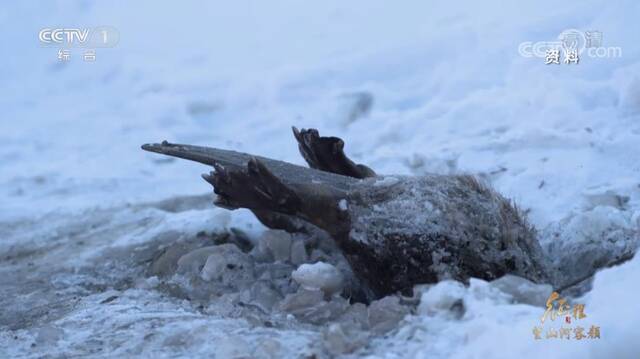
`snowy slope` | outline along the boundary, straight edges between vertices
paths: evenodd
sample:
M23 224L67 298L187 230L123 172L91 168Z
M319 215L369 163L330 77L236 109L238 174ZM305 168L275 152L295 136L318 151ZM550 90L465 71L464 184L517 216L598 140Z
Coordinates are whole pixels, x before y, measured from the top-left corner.
M385 174L470 173L481 175L502 193L516 200L540 231L542 241L560 266L579 269L572 259L592 260L600 250L615 253L637 246L640 217L640 52L638 43L640 4L634 1L537 2L415 2L391 5L381 1L302 3L292 1L215 3L196 0L181 3L59 1L5 3L0 9L1 42L0 75L0 245L3 303L11 308L49 306L60 296L66 304L51 306L53 314L1 332L0 351L12 355L84 355L99 347L125 354L162 355L226 353L245 346L244 341L282 350L273 355L313 353L321 336L319 328L293 325L289 328L256 329L247 319L201 313L185 302L162 296L146 283L117 286L124 279L142 280L140 273L116 265L125 253L156 244L158 235L172 231L187 236L234 227L244 229L254 241L264 229L246 211L226 212L198 199L196 209L169 212L158 209L155 201L208 193L211 187L199 178L207 169L197 164L164 159L139 150L142 143L164 140L233 149L304 164L295 147L289 126L318 128L321 134L341 136L351 157ZM468 312L462 320L421 313L411 316L387 337L378 337L355 354L405 357L540 357L638 357L640 330L632 325L640 316L636 307L640 259L600 272L584 300L590 320L602 326L602 339L588 342L533 341L531 331L544 309L482 294L483 284L463 290ZM602 31L605 45L621 47L621 58L582 58L579 65L544 65L544 59L520 57L517 46L524 41L550 41L567 28ZM40 48L36 34L43 27L109 25L118 29L122 38L114 49L97 49L96 63L84 63L75 49L69 64L57 61L57 48ZM117 290L123 301L110 313L99 304ZM113 266L104 253L113 253Z

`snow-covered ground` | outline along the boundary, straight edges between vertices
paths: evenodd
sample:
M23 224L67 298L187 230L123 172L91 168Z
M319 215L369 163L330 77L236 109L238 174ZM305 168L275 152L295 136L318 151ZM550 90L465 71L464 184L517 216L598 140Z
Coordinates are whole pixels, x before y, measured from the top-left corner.
M468 288L447 282L419 290L423 300L403 321L383 333L373 331L361 342L344 334L334 321L317 326L289 316L257 319L222 299L196 303L170 291L145 269L163 247L224 231L241 231L255 244L266 231L247 211L229 212L209 205L210 186L199 178L205 166L144 153L139 145L162 140L234 149L302 164L289 126L318 128L321 134L341 136L351 157L383 174L470 173L479 175L526 210L556 264L578 277L594 265L634 250L640 242L640 52L638 44L640 5L637 1L448 2L444 1L395 4L379 1L340 2L240 1L231 3L196 1L168 2L145 1L90 2L90 1L5 2L0 8L0 109L0 303L0 356L194 356L239 357L326 356L341 352L374 357L485 358L541 357L640 358L639 258L597 273L591 291L571 302L586 304L585 327L600 326L601 339L534 339L533 331L545 310L489 283L474 280ZM600 30L604 46L621 47L622 57L582 57L579 64L545 65L543 58L520 57L517 49L522 42L553 41L564 29ZM44 27L92 27L105 25L117 28L121 38L116 47L96 50L96 62L83 62L81 49L72 49L70 62L58 61L58 47L40 47L37 33ZM348 336L354 348L329 348ZM461 313L452 309L463 302Z

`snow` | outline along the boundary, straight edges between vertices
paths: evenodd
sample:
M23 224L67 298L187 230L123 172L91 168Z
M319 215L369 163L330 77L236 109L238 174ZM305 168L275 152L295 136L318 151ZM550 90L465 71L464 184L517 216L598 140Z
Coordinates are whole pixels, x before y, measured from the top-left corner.
M510 302L509 297L484 281L473 280L467 289L449 282L441 282L429 289L422 295L427 304L420 304L423 315L410 317L410 323L404 326L391 337L374 341L371 351L384 350L386 357L427 357L478 358L489 356L493 358L534 357L547 356L557 358L581 357L596 358L614 357L635 358L640 351L636 338L638 333L634 323L640 318L638 311L633 309L639 293L634 285L640 265L639 257L625 265L602 271L596 275L594 289L584 299L586 317L579 324L588 329L592 324L601 327L601 339L574 340L533 339L532 328L539 325L544 308ZM461 299L465 310L463 317L459 320L444 310L455 299ZM546 328L559 328L562 324L557 321L548 323Z
M356 318L368 317L368 309L322 299L315 311L283 318L233 306L229 294L210 299L217 291L193 276L160 279L143 268L166 248L173 248L157 271L174 274L179 258L210 243L211 233L236 231L264 250L267 281L286 287L295 266L332 254L328 248L308 250L292 239L277 237L270 246L258 243L267 231L246 209L230 212L212 206L211 187L199 177L207 167L140 151L140 144L164 140L239 150L301 164L289 126L318 128L321 134L342 137L347 155L383 174L407 175L477 173L501 193L515 200L538 229L543 245L555 262L580 276L596 262L637 249L640 222L640 51L636 45L640 5L637 1L538 2L413 2L400 5L376 1L304 3L289 1L214 3L199 2L95 2L59 0L40 3L12 2L0 7L0 28L8 38L0 43L0 103L2 110L0 125L0 286L4 294L0 300L0 357L82 356L287 357L350 353L354 356L447 358L638 357L640 257L597 273L590 292L570 301L586 303L587 323L601 326L601 340L534 340L531 333L544 308L526 304L520 295L514 284L502 288L476 279L466 288L448 281L420 289L418 312L406 315L407 306L388 298L378 313L385 336L346 325L344 313L320 325L304 322L305 315L314 320L343 310ZM622 47L622 58L582 58L579 65L544 65L543 59L519 57L517 47L523 41L553 41L562 30L573 28L602 31L605 45ZM36 33L46 26L114 26L120 31L120 42L112 49L97 49L96 63L83 63L80 49L73 49L71 62L59 63L56 47L39 47ZM263 308L283 301L260 283L244 292L252 302L259 293ZM202 255L193 264L199 275L210 257ZM178 297L185 293L202 296L196 301Z

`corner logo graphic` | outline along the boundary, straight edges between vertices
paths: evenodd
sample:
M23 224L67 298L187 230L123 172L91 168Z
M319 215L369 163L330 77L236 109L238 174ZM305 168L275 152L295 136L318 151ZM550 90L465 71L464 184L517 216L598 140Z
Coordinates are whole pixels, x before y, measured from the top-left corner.
M55 43L62 44L64 43L70 45L76 43L82 44L86 42L88 38L89 33L90 29L42 29L39 33L39 39L41 43L46 44Z
M599 326L593 325L587 328L580 325L582 320L587 318L584 304L575 304L572 306L556 292L552 292L546 303L546 309L541 318L541 325L533 327L532 331L534 340L549 339L564 339L568 340L599 339L601 334ZM545 332L544 327L546 319L553 321L557 318L561 319L561 325L558 327L554 326L548 327ZM571 327L572 321L576 321L575 326Z
M93 48L115 47L119 40L119 33L117 29L111 26L101 26L93 28L71 28L67 27L53 28L44 28L39 31L38 38L41 46L88 47Z
M587 57L592 58L618 58L622 57L622 49L619 47L603 47L603 40L604 37L602 32L595 30L583 31L575 29L570 29L562 31L555 41L542 41L534 42L528 41L520 43L518 47L518 52L521 56L529 58L535 57L544 59L544 64L548 65L555 64L578 64L581 58Z

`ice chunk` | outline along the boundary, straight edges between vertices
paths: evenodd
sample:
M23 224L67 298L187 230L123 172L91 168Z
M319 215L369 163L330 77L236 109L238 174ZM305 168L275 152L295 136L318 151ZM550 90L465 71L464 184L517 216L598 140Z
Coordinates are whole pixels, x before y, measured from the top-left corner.
M250 255L253 257L256 262L260 263L264 263L273 262L274 260L273 256L265 241L259 240L256 246L250 251Z
M350 326L337 323L332 323L324 330L323 335L325 347L331 354L335 355L348 354L363 346L367 343L368 335L364 332L359 330L354 326Z
M323 292L319 290L309 290L301 288L295 293L287 295L281 303L280 308L284 311L293 314L298 320L316 324L320 324L337 318L343 314L349 305L343 297L335 297L328 301L324 300L325 297Z
M290 234L284 231L278 230L267 230L259 241L263 241L273 256L276 261L285 261L289 260L291 251L291 246L292 240Z
M447 315L451 313L452 309L456 309L462 302L465 295L466 289L460 282L450 280L446 280L440 282L426 290L421 296L420 303L418 307L418 313L431 316L439 314L443 314Z
M380 334L385 333L395 328L400 321L409 313L409 309L401 304L400 304L398 296L388 296L371 303L368 309L368 317L370 326L372 331Z
M302 264L292 275L293 279L306 289L313 290L321 290L328 296L338 293L343 289L344 281L343 274L332 265L324 262L319 262L312 264Z
M630 211L622 211L616 208L608 206L599 206L589 211L570 214L562 220L546 227L540 236L542 246L562 274L558 284L562 286L593 274L598 269L604 267L626 258L630 258L640 245L640 232Z
M154 258L149 267L149 275L156 275L162 277L167 277L173 275L176 271L178 267L178 260L192 249L186 244L179 242L170 245L164 249L162 251L156 258ZM205 265L203 261L201 265Z
M299 312L307 308L312 307L320 303L324 300L324 295L322 291L318 290L309 290L302 288L295 293L287 295L281 304L281 309L286 312L293 313Z
M185 274L189 273L194 274L200 273L206 263L209 256L216 251L216 246L209 246L194 250L180 257L178 261L178 266L177 273Z
M625 195L621 195L611 190L607 190L603 192L584 193L584 195L588 204L588 209L594 208L598 206L609 206L621 210L627 209L630 198Z
M249 303L257 306L266 312L270 312L275 305L280 302L283 298L282 294L273 286L270 282L261 280L254 283L249 291L249 296L248 301Z
M338 204L339 209L342 211L346 211L348 209L348 205L346 199L341 199Z
M241 251L235 244L222 244L224 245L214 246L200 275L203 280L208 281L216 281L224 285L235 288L239 288L251 283L254 279L254 267L253 262L249 256Z
M344 314L340 318L339 320L344 326L349 327L354 326L360 329L369 329L368 314L368 310L365 304L360 303L356 303L349 306Z
M318 305L309 309L301 319L314 324L323 324L336 319L342 315L349 306L348 302L343 297L335 297L328 301L323 301Z
M290 261L295 265L299 265L305 263L308 259L308 257L304 241L300 239L293 241L291 248L291 256Z
M491 282L490 284L505 293L510 295L516 303L522 303L537 306L545 306L546 301L549 297L553 290L552 286L548 284L536 284L524 278L509 274Z
M135 287L137 288L146 289L150 289L155 287L159 285L160 281L158 277L156 276L151 276L153 277L143 278L138 278L135 282Z
M271 282L281 293L285 294L294 292L300 286L291 279L291 273L293 270L293 266L283 263L269 263L265 264L261 264L256 268L256 272L259 273L259 279Z

